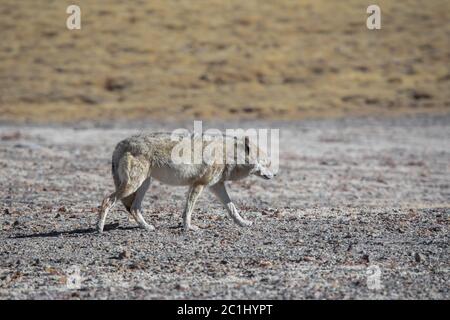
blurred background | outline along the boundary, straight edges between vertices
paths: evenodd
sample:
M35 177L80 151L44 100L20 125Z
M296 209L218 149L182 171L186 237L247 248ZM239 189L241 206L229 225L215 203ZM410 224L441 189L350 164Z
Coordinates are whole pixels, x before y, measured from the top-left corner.
M395 116L401 114L448 112L450 108L450 2L446 0L430 0L376 1L382 12L382 30L368 30L366 26L366 8L375 1L288 0L266 1L259 0L157 1L85 1L1 0L0 8L0 121L58 122L87 120L147 119L294 119L372 115ZM67 5L78 4L81 9L81 30L66 29Z

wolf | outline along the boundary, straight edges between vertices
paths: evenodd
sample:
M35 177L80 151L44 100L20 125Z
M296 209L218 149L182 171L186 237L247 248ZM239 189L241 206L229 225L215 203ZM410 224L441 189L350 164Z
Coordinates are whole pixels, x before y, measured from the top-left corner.
M167 133L151 133L136 135L123 140L117 144L112 156L112 174L116 190L104 199L100 208L97 229L102 234L108 212L120 200L139 226L149 231L155 230L154 226L146 222L142 215L141 205L145 194L149 187L153 178L165 184L181 186L186 184L189 188L183 214L183 231L195 231L199 228L191 223L191 216L196 201L204 189L208 188L221 202L234 222L243 227L252 225L252 222L242 217L230 198L225 187L225 182L242 179L250 175L255 175L265 179L272 179L275 175L271 167L270 160L262 149L257 146L249 136L242 138L223 135L192 135ZM195 146L199 146L202 153L207 149L216 151L209 153L210 157L202 157L200 161L194 161L178 162L174 157L174 151L183 142L188 142L192 148L187 150L195 151Z

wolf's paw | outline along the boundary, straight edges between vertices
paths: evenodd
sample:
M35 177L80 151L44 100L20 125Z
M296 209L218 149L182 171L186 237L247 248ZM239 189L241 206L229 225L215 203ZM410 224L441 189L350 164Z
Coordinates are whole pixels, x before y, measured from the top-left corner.
M239 222L239 225L243 227L250 227L253 223L252 221L248 220L243 220Z
M200 230L200 228L198 226L194 225L187 225L189 226L184 226L183 228L184 232L188 232L191 231L195 232Z
M104 225L100 223L98 223L96 227L97 232L101 234L102 232L103 234L104 229Z
M143 227L145 230L150 232L155 231L155 227L154 226L150 224L147 224L144 226Z

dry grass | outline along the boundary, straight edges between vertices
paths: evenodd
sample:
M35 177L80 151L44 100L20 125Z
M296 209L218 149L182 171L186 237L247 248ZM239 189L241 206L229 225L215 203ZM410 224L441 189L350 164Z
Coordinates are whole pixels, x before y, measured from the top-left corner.
M76 1L82 9L82 30L70 31L65 28L66 7L75 1L2 0L0 6L0 120L61 121L118 117L133 118L270 118L295 119L309 117L393 114L450 110L450 44L450 3L446 0L418 1L377 1L382 10L382 30L370 31L365 27L366 9L371 2L358 0L342 1L259 1L255 0L237 1Z

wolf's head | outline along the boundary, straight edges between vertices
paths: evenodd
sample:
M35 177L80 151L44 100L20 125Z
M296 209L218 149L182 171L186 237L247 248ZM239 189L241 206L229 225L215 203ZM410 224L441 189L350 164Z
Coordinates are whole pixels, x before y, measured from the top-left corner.
M265 151L260 148L257 144L253 143L249 137L245 135L244 144L245 151L246 157L246 164L250 169L249 173L265 179L272 179L276 174L272 171L271 166L271 162Z

